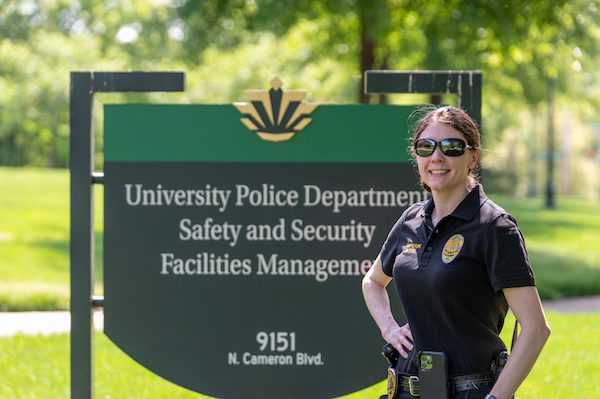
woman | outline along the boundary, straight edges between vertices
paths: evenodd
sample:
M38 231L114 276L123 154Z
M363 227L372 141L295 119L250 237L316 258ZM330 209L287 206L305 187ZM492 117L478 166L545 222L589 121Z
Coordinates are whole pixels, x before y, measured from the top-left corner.
M363 280L363 294L370 313L380 329L383 338L395 348L406 361L399 362L398 371L404 378L396 398L411 398L416 390L405 383L408 376L418 374L416 352L421 351L445 352L449 376L451 398L490 399L507 399L512 397L533 366L550 332L541 304L521 234L511 216L487 198L474 173L479 164L482 150L479 131L475 123L463 110L453 107L442 107L429 112L417 122L413 140L413 152L423 187L432 193L428 201L411 205L401 216L392 229L377 258ZM499 336L509 306L522 328L508 361L498 377L493 365L500 353L506 349ZM386 287L394 279L408 323L400 327L391 313Z

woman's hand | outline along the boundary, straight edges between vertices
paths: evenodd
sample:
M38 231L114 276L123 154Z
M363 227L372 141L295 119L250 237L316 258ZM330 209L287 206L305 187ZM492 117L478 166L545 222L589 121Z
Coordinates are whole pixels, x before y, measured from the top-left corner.
M408 358L408 353L414 348L412 334L408 323L401 327L395 323L382 330L382 335L385 341L391 344L399 353L404 359Z
M379 255L363 279L362 286L364 298L368 309L371 315L379 327L384 339L394 347L404 359L408 357L408 353L413 347L411 330L408 324L400 327L393 317L391 310L386 287L392 279L383 272L380 257Z

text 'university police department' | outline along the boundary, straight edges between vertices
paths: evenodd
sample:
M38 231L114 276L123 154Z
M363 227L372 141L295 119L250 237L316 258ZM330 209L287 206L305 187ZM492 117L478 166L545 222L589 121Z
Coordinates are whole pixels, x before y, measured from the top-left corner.
M404 207L410 204L426 199L428 194L424 191L388 190L379 190L372 188L360 190L328 190L312 184L304 184L301 190L289 189L278 189L275 185L264 183L257 187L253 187L243 184L238 184L231 188L221 188L207 184L201 188L184 189L180 188L169 188L161 184L151 187L132 183L124 185L126 203L133 207L141 206L214 207L220 212L225 212L229 206L241 207L245 206L258 207L314 207L319 206L330 208L333 213L339 213L341 209L347 207L351 208Z

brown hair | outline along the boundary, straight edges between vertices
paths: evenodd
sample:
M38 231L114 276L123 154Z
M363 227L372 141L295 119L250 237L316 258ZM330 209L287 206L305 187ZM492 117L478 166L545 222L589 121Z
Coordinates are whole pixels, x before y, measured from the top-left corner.
M418 119L415 125L414 132L412 140L413 148L416 141L425 129L432 124L437 122L446 124L455 129L463 134L468 145L472 146L477 155L477 166L469 171L469 188L473 188L479 181L476 170L479 169L481 157L481 136L477 125L474 121L463 109L450 106L445 106L438 108L424 107L418 111L418 115L422 115L424 111L426 114ZM428 191L432 190L421 180L421 186ZM412 152L414 157L414 149Z

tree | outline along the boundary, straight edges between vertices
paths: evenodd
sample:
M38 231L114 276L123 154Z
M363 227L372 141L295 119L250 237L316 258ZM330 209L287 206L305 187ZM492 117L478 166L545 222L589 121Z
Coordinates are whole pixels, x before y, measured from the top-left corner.
M63 167L68 164L68 142L69 128L68 103L69 71L81 69L154 69L161 61L171 63L178 42L166 39L168 35L167 22L174 19L173 9L165 5L150 6L142 0L107 3L90 1L73 2L68 0L39 0L28 2L0 2L0 164L11 165L30 165ZM136 37L144 40L119 41L118 32L126 26L133 26L140 29Z
M340 101L373 101L362 93L364 69L482 69L484 76L484 122L486 142L494 142L506 127L518 123L519 108L525 107L534 115L546 109L549 81L554 85L556 99L575 98L597 111L600 101L588 87L598 87L599 0L516 1L458 0L435 2L420 0L341 0L337 1L293 0L178 0L154 2L131 0L112 2L56 0L38 0L23 2L0 2L0 164L67 165L67 83L69 71L79 69L187 69L191 89L182 97L202 101L231 101L240 99L248 85L264 82L264 71L287 72L286 83L307 86L314 94Z
M356 72L387 66L388 52L383 46L379 46L379 38L387 36L391 27L387 0L346 0L334 1L286 0L258 0L252 1L238 0L211 2L199 0L187 0L177 10L186 27L186 46L189 60L198 62L203 50L211 46L228 49L246 43L244 36L251 32L262 32L269 31L281 36L303 20L313 20L319 28L319 33L311 45L316 56L334 52L341 43L348 43L356 55L350 62L358 67ZM368 102L368 98L362 91L363 84L361 75L358 98L360 102Z

